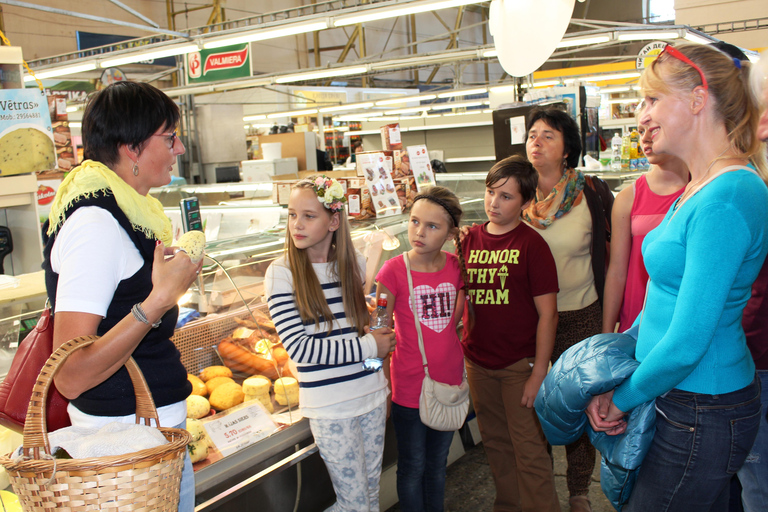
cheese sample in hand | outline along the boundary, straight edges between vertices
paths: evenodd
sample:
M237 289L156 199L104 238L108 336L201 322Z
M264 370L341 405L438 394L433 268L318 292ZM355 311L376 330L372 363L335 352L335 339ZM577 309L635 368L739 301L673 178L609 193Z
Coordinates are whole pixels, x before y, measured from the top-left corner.
M279 405L289 405L294 406L299 404L299 386L296 379L289 377L284 377L276 380L274 384L275 399Z
M184 250L188 255L193 263L197 263L200 262L204 255L205 247L205 235L203 232L196 230L192 230L183 234L177 242L177 247Z

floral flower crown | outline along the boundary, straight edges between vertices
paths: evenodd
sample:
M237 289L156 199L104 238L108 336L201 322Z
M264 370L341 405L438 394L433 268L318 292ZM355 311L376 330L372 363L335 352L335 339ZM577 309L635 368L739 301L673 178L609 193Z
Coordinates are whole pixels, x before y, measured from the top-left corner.
M342 185L335 179L320 175L313 182L313 188L317 195L320 202L329 210L335 213L343 210L343 205L346 201Z

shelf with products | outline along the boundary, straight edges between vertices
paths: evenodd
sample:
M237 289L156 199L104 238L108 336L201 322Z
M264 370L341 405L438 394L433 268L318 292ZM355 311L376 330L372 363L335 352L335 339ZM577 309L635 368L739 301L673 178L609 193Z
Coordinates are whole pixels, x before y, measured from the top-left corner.
M360 135L355 132L361 130L362 122L353 121L345 122L337 121L330 125L324 126L324 138L326 151L334 165L344 164L346 160L350 155L350 148L353 141L360 140Z

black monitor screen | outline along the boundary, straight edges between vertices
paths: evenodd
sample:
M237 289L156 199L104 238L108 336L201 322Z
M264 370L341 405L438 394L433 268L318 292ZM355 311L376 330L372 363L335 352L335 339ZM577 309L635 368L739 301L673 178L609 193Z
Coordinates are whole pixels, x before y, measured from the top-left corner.
M239 166L227 166L225 167L217 167L215 170L216 183L233 182L240 182L240 171Z

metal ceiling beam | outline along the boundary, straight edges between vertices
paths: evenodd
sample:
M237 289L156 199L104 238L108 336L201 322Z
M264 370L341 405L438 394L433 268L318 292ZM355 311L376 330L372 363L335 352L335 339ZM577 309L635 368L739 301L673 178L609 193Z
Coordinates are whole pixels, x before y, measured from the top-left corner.
M149 18L143 15L137 11L117 0L107 0L110 2L124 10L137 17L148 24L156 28L160 26Z
M127 22L120 21L102 17L79 13L51 7L34 5L29 3L16 0L0 0L0 4L3 4L57 14L85 19L114 25L130 27L154 33L161 33L171 35L182 38L189 39L187 34L150 26Z

